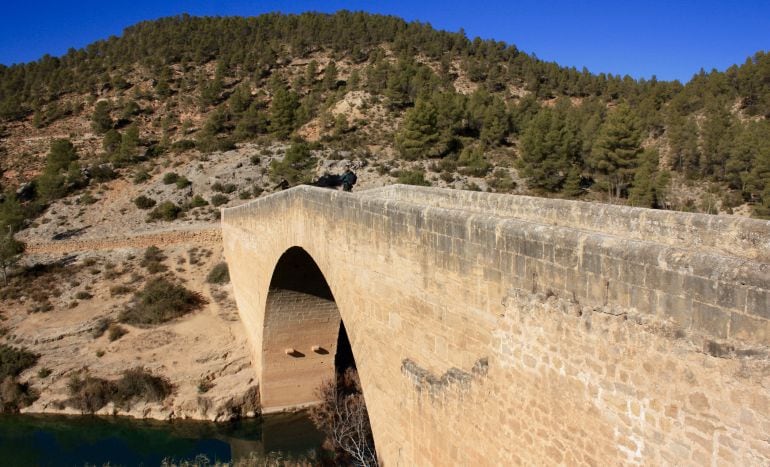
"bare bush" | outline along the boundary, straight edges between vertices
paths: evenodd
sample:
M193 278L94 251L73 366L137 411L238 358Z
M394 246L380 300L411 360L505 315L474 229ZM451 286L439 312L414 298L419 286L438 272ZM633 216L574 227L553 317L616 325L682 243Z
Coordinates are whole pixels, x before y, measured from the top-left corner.
M355 370L349 369L335 381L328 381L322 384L317 393L322 403L311 409L309 415L314 424L327 436L327 440L335 452L338 463L360 466L377 466L378 464L370 423L358 376Z

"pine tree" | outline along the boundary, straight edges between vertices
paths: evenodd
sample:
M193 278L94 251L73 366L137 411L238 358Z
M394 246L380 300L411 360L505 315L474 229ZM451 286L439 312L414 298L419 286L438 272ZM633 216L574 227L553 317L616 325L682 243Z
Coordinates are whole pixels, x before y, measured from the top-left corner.
M111 129L104 134L102 145L103 150L109 155L114 154L119 148L121 144L122 138L121 134L117 130Z
M581 162L581 150L582 146L578 127L574 119L569 117L570 112L568 107L561 105L557 109L543 108L528 125L520 138L521 156L518 162L521 173L527 180L528 186L534 189L555 192L560 190L569 172L573 167Z
M734 118L719 101L710 101L706 108L706 118L703 124L701 132L702 147L700 165L702 175L706 177L712 177L717 180L725 180L726 166L733 145L734 127Z
M640 164L634 175L633 183L629 191L629 203L634 206L653 208L666 208L667 189L670 179L670 173L666 170L659 170L659 155L656 149L647 149L640 156Z
M249 82L245 82L238 85L228 99L227 104L230 111L235 114L238 115L246 111L251 103L251 88Z
M436 150L436 146L439 141L439 131L437 125L437 112L435 107L430 101L419 99L413 108L407 111L403 122L395 138L396 146L404 159L411 160L428 157L435 154Z
M315 165L315 160L307 144L303 143L295 143L288 148L284 157L281 161L275 160L271 161L270 168L270 179L274 182L280 182L282 179L287 181L291 185L310 182L311 175L310 170Z
M139 135L139 130L136 124L132 124L127 127L121 138L121 142L118 152L113 156L113 160L118 163L126 163L132 161L137 155L140 142Z
M318 72L318 64L316 60L312 60L308 64L306 69L304 78L305 84L311 87L315 84L316 76Z
M510 130L510 120L504 104L501 99L494 99L490 105L486 109L483 114L483 121L480 133L480 138L486 145L496 145L502 143L504 139L508 134Z
M299 100L297 94L288 90L284 87L280 85L274 94L270 109L270 118L269 131L279 138L285 139L294 131L296 120L296 112L299 107Z
M75 161L78 157L76 149L69 139L58 139L53 141L46 159L46 164L45 171L55 173L57 173L67 168L71 162Z
M677 171L683 173L690 178L697 177L700 171L700 151L698 147L698 128L693 117L682 117L674 112L669 118L667 124L667 133L670 152L670 160L672 168Z
M100 134L112 129L114 124L110 114L110 107L107 101L102 100L96 103L92 119L92 127L94 131Z
M155 85L155 90L157 94L161 99L165 99L171 96L173 92L172 91L170 86L171 74L171 70L167 67L163 67L163 68L158 77L158 79Z
M770 144L765 138L764 145L760 148L750 173L747 177L747 188L754 198L758 198L758 203L754 209L756 215L763 218L770 218Z
M22 228L26 215L14 192L10 191L5 193L4 200L0 204L0 232L6 232L10 230L16 231Z
M323 82L323 87L328 90L333 90L337 88L338 70L335 61L331 61L327 66L324 71Z
M626 103L620 105L609 114L607 119L601 127L591 152L590 165L596 175L606 183L610 196L622 197L633 179L634 173L639 163L639 155L642 151L641 144L641 132L637 117Z
M582 195L584 192L582 185L582 177L579 168L573 166L569 171L563 185L561 193L567 197L573 198Z
M8 285L8 269L14 265L18 260L21 254L24 250L24 245L16 240L15 240L12 229L8 228L0 232L0 269L2 269L4 283ZM4 225L0 225L0 227L5 227Z
M743 124L737 124L735 142L731 149L729 158L725 167L725 179L731 188L738 189L745 193L753 192L757 193L762 190L756 190L756 186L764 186L751 172L761 165L762 161L770 151L770 121L750 121Z
M252 103L249 107L240 117L236 125L234 133L235 137L240 140L250 139L258 135L267 133L268 127L268 121L265 114L256 103Z

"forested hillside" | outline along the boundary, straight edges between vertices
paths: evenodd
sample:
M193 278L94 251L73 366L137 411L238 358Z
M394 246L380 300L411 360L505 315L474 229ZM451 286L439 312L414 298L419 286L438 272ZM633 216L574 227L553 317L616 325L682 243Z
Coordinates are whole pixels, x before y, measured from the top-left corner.
M762 217L770 216L770 56L763 51L724 72L700 72L686 84L591 73L544 62L505 43L475 39L390 17L340 11L336 14L268 15L252 18L196 18L184 16L140 23L115 36L58 58L47 56L33 63L0 67L0 182L7 191L0 211L9 220L24 206L31 211L84 186L82 167L104 178L140 174L147 161L157 160L170 151L198 156L246 142L294 141L296 150L271 167L275 177L294 183L307 182L309 162L302 140L315 149L357 151L389 177L405 182L608 201L649 207L709 212L740 212ZM458 184L462 175L482 177L484 184ZM35 179L29 194L19 193L17 185Z

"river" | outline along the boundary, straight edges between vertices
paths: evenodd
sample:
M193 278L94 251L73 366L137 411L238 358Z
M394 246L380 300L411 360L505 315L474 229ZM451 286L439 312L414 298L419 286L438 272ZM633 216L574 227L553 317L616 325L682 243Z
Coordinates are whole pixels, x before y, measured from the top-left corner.
M3 467L14 466L40 466L129 465L158 466L165 460L193 460L201 454L211 461L229 462L249 457L253 453L259 458L264 456L299 457L318 452L323 437L314 427L305 414L272 414L261 420L247 420L222 424L182 420L167 422L116 417L41 415L0 415L0 463Z

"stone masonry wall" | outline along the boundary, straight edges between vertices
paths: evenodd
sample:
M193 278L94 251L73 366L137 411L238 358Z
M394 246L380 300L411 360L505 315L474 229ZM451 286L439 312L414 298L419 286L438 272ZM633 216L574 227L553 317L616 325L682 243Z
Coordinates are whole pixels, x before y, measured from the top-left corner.
M729 255L720 249L686 248L685 242L647 241L627 234L557 225L456 206L450 208L363 193L355 195L303 186L223 212L223 240L241 316L249 332L255 355L261 355L264 339L267 290L276 261L289 247L300 246L316 261L331 289L347 329L361 378L379 454L386 465L649 464L719 464L766 465L770 460L770 377L768 295L770 272L760 254ZM582 203L604 213L613 218L612 208ZM259 379L265 378L261 362L254 362ZM507 196L510 206L521 202L520 197Z
M770 222L737 216L719 216L650 209L566 200L489 193L402 185L392 185L362 192L362 195L425 205L494 215L498 217L511 217L535 222L609 233L631 239L657 242L692 250L699 249L712 252L717 251L727 255L770 261Z

